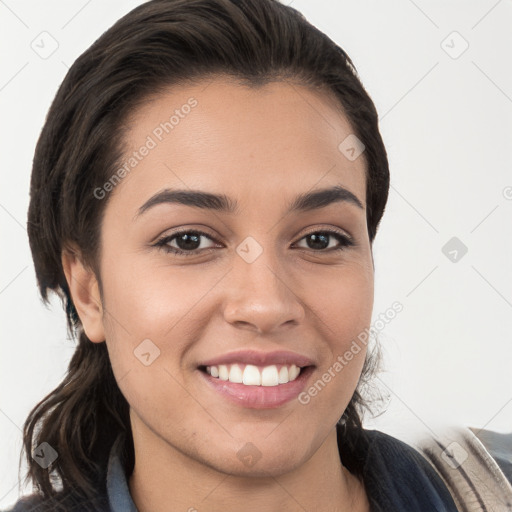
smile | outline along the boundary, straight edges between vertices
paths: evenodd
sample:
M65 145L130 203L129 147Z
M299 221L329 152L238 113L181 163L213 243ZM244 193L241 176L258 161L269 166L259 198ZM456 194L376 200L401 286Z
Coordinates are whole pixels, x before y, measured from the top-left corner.
M233 383L237 383L249 386L276 386L293 381L299 376L302 369L294 364L288 365L270 365L262 367L249 364L233 363L235 364L206 366L205 371L214 378Z
M244 366L240 364L235 363L228 365L211 365L198 368L199 374L206 385L214 394L240 407L252 409L272 409L281 407L287 403L297 399L298 395L304 390L316 366L299 367L295 365L273 365L261 367L248 364Z

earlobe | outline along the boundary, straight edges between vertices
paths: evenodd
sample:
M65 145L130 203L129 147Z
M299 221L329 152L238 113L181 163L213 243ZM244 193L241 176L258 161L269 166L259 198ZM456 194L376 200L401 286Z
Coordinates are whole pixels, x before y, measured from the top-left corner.
M69 249L63 249L61 256L62 265L71 295L72 300L79 316L85 333L91 342L97 343L105 341L103 321L103 311L98 282L93 270L84 265L79 255L79 252Z

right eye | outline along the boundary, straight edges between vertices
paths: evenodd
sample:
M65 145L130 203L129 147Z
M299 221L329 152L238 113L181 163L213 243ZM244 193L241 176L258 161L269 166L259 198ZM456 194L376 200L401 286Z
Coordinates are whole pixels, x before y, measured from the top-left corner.
M154 246L158 247L169 253L186 256L195 255L206 250L210 250L213 248L201 248L201 238L204 237L212 241L216 241L211 236L204 232L197 230L181 230L170 235L166 235L157 241ZM174 247L170 244L176 240L178 247Z

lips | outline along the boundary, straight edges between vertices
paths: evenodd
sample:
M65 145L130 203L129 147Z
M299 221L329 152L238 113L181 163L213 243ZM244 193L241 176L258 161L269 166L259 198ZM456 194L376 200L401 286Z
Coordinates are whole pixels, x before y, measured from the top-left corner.
M314 371L315 366L308 366L302 368L299 375L292 381L273 386L253 385L248 385L226 381L213 377L205 371L198 372L200 379L211 392L225 400L239 407L251 409L277 409L294 400L296 400L300 393L304 390ZM216 403L215 398L212 397L212 404Z
M242 407L262 409L277 408L294 399L304 388L315 367L314 361L306 356L289 351L264 352L252 350L242 350L225 354L202 362L198 367L203 380L208 387L228 400Z
M314 365L314 362L308 357L289 351L283 351L263 352L252 350L243 350L224 354L200 363L199 367L226 365L234 364L251 365L263 367L273 365L295 365L300 368Z

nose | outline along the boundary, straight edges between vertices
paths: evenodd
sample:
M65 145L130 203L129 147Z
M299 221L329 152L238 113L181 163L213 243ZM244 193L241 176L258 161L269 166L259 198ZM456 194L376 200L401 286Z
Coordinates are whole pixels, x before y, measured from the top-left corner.
M253 262L249 263L237 256L229 276L230 285L224 305L224 319L236 327L251 330L259 334L268 334L299 325L304 320L305 311L301 298L298 294L297 287L294 277L281 266L277 265L276 259L271 257L270 251L265 251Z

